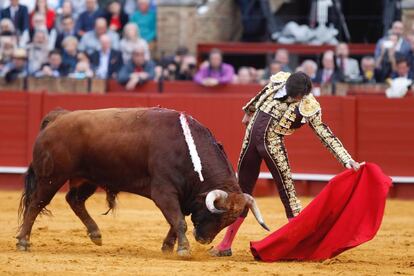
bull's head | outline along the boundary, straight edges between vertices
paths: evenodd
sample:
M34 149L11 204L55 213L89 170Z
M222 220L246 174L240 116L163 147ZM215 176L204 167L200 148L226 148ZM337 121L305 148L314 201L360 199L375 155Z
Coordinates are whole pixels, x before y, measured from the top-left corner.
M221 230L234 222L246 208L250 209L261 226L267 230L269 230L265 223L254 199L251 195L240 193L230 193L220 190L213 190L206 195L203 208L197 208L193 213L191 218L194 225L194 236L197 241L201 243L210 243Z

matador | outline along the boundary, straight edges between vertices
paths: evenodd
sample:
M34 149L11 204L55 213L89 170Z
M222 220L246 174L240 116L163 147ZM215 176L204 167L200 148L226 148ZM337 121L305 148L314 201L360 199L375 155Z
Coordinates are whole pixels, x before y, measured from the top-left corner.
M288 219L292 219L301 212L301 204L296 194L284 141L284 137L291 134L303 125L307 123L325 146L338 160L341 164L347 168L359 169L360 164L355 162L339 140L322 120L321 108L319 103L311 93L312 83L309 77L304 72L297 72L292 74L285 72L279 72L271 77L270 82L254 97L243 107L245 114L242 122L247 125L238 164L239 183L244 193L252 194L254 187L259 175L261 162L264 160L275 182ZM210 254L214 256L232 256L231 246L237 232L247 214L247 209L243 214L231 225L227 229L224 239L220 244L210 250Z

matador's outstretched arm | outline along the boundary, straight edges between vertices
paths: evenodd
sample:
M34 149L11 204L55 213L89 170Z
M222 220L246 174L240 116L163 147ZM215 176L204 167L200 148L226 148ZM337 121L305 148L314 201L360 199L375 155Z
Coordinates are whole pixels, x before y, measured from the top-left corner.
M319 112L313 116L309 118L309 124L312 129L321 141L324 146L334 155L339 162L341 162L343 166L346 166L349 162L353 160L351 156L345 148L339 139L335 136L327 125L323 123L321 117L321 113Z
M321 112L321 108L319 104L315 98L310 94L303 98L299 106L299 111L309 124L311 128L321 141L324 146L331 152L342 165L349 168L359 169L359 164L353 160L351 156L345 148L341 142L333 133L327 125L323 123L322 118Z

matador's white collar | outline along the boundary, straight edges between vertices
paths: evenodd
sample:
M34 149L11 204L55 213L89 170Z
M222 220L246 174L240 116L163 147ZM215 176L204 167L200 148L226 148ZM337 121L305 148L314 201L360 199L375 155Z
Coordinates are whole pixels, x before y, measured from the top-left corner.
M286 87L285 85L279 89L275 94L274 97L275 99L279 99L285 97L287 94Z

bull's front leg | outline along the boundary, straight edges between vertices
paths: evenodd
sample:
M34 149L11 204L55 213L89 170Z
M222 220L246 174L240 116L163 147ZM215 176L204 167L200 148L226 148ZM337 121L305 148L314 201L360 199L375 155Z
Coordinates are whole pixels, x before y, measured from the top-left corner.
M177 254L180 256L190 256L190 248L188 240L185 234L187 230L187 225L185 221L184 215L182 214L178 199L166 196L167 193L159 194L156 198L153 197L155 204L159 207L169 224L170 224L171 228L163 244L163 250L167 240L167 246L172 244L172 248L173 248L175 241L172 243L174 232L178 241Z
M167 235L164 240L162 247L162 251L165 253L170 253L173 251L177 238L176 232L171 226Z

